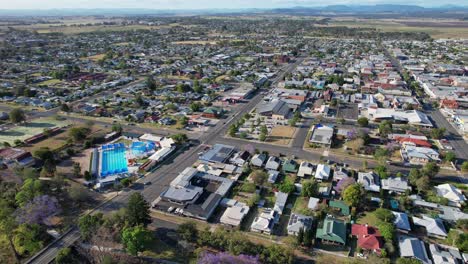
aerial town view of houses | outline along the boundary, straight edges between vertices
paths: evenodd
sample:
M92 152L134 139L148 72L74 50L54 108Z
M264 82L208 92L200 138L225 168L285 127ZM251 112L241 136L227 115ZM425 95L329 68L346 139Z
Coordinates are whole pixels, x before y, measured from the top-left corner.
M133 9L88 10L14 11L0 4L0 263L72 264L77 263L273 263L333 263L468 264L468 88L468 8L398 6L394 5L309 7L220 11L161 11Z

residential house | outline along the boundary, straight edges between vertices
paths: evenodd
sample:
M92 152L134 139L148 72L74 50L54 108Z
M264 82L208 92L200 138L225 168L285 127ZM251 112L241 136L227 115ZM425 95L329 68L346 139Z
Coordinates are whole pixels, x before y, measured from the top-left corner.
M320 124L316 124L312 130L311 136L309 140L310 143L318 144L326 147L330 147L331 146L334 133L334 128L327 126L322 125Z
M304 161L303 160L300 164L299 169L297 175L299 177L311 176L313 173L313 165L311 163Z
M420 261L424 264L432 264L431 260L429 258L425 247L424 242L417 238L403 235L398 237L399 243L400 253L400 257L405 258L412 258Z
M380 179L378 175L373 172L359 172L358 175L358 183L362 184L365 190L375 192L380 192Z
M466 202L466 198L461 190L452 185L453 184L442 184L434 187L437 193L437 195L442 197L448 199L450 205L458 207L460 207Z
M242 151L235 153L231 160L231 163L239 166L243 166L247 161L250 157L250 153L247 151Z
M316 234L316 238L321 240L323 242L321 243L344 245L346 244L347 236L347 230L346 225L344 221L340 220L327 216L320 225L317 229Z
M287 202L288 194L280 191L279 191L275 193L276 199L273 210L275 210L280 215L282 214Z
M341 215L345 216L349 216L350 214L350 209L349 205L347 205L344 201L336 200L331 200L333 201L329 201L329 207L335 210L337 210L339 211Z
M266 208L259 212L259 213L255 218L251 226L251 231L260 233L271 234L274 226L279 220L279 214L274 210L270 208Z
M273 184L276 183L277 179L279 175L279 171L273 170L268 170L268 182Z
M425 164L432 161L440 161L439 157L439 153L435 150L431 148L423 147L417 147L411 144L404 144L401 149L400 152L403 159L404 160L412 164Z
M293 235L297 236L297 233L298 235L300 229L303 229L305 231L309 230L312 227L313 219L312 217L294 213L292 213L288 223L287 230L289 235Z
M393 223L395 226L400 232L407 233L410 231L411 231L411 227L408 216L406 213L392 211L392 213L394 216L395 217Z
M250 208L246 205L247 204L237 202L237 203L231 206L228 206L227 208L221 217L220 220L221 223L229 226L236 227L240 226L240 225L242 221L248 213Z
M272 156L270 156L265 166L265 169L270 170L278 170L280 166L281 162L281 161L278 157Z
M458 249L456 248L444 245L434 244L430 244L429 249L431 253L434 264L459 264L464 263L463 257Z
M402 177L390 177L392 178L383 179L381 180L382 188L382 189L398 193L404 193L408 190L411 190L411 186L409 186L407 179Z
M383 239L378 229L372 226L357 224L353 224L351 228L351 234L357 238L357 246L362 249L367 250L380 254L381 250L383 247Z
M320 200L319 198L311 197L310 196L308 203L308 209L312 210L316 210L318 207L318 203L319 205Z
M414 225L424 227L428 236L433 237L445 239L447 236L447 232L445 228L442 220L438 218L435 219L422 214L422 218L417 217L413 216L413 221Z
M319 180L320 181L325 181L329 179L331 170L330 166L323 164L319 164L317 167L315 174L315 179Z
M250 164L256 167L262 167L265 162L267 158L267 155L262 153L260 154L255 154L252 158L250 162L252 163Z
M283 163L282 168L283 173L296 173L297 171L297 163L296 161L292 159L288 159Z

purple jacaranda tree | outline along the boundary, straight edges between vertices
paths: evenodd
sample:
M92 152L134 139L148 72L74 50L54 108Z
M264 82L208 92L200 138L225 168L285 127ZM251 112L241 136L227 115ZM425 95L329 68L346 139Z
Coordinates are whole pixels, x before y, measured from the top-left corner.
M353 140L357 138L358 134L356 130L354 129L352 129L348 131L347 134L347 139L349 140Z
M347 177L338 181L338 182L335 188L334 189L339 193L340 193L349 186L354 184L355 183L355 179L352 177Z
M392 152L398 149L399 148L399 144L395 142L390 142L386 144L385 149L390 152Z
M42 195L36 197L31 201L22 207L17 209L15 213L17 222L21 224L48 224L44 221L48 218L57 214L61 212L60 206L56 198L52 196L46 195Z
M258 257L251 256L240 254L242 255L235 256L225 252L223 252L215 254L206 252L202 256L198 261L198 264L217 264L221 263L226 264L259 264L261 263L258 258Z

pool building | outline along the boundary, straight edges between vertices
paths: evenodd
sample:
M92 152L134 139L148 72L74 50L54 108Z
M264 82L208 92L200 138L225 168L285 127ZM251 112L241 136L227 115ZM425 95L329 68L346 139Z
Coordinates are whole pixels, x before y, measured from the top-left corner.
M147 140L134 140L129 143L119 142L121 140L117 138L116 142L103 145L97 148L93 149L91 163L91 173L97 180L97 188L112 184L120 179L129 177L140 169L143 162L147 160L150 161L156 159L156 163L160 161L176 148L173 146L167 147L167 140L164 138L159 138L163 144L157 141ZM152 138L156 139L157 137Z

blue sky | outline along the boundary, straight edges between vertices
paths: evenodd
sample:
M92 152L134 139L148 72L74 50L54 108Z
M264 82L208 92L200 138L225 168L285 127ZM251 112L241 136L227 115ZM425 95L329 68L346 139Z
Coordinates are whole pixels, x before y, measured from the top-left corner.
M446 4L467 5L468 0L453 0L449 1L431 0L372 0L368 1L356 0L329 0L325 1L309 0L12 0L0 0L0 9L41 9L64 8L137 8L160 9L195 9L218 8L269 8L299 6L316 6L340 4L358 4L362 5L373 4L414 4L429 7L434 6L438 6Z

